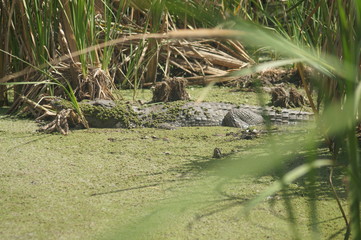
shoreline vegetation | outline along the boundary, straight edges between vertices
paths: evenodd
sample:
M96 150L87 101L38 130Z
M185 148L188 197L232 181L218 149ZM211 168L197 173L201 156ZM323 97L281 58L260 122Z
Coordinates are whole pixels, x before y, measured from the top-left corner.
M268 196L247 217L241 212L244 208L243 204L266 189L279 178L279 173L272 171L256 176L248 174L242 177L233 176L229 182L223 183L228 174L219 170L223 162L244 161L241 156L256 156L266 150L261 146L267 143L267 134L252 140L240 139L236 137L237 129L225 127L188 127L171 130L142 128L136 129L93 129L73 130L71 134L65 137L59 134L49 134L37 133L37 124L32 120L4 117L0 118L1 159L2 165L0 183L2 191L0 200L2 207L0 234L3 239L17 238L22 239L118 239L126 236L137 239L195 239L212 239L216 238L231 239L238 235L241 239L258 238L289 239L293 235L287 225L287 211L283 205L284 199L283 194L291 196L291 201L298 215L297 225L304 238L309 238L310 234L306 210L310 205L305 187L305 179L292 183L287 191ZM322 238L340 237L342 230L342 219L327 183L327 175L325 171L320 171L317 203L321 208L319 212L319 226ZM152 228L143 232L140 229L134 237L131 230L144 227L141 220L140 225L128 226L130 222L146 217L150 213L169 223L166 228ZM181 217L176 220L155 210L159 207L159 203L179 213ZM214 87L207 96L209 100L228 94L230 89ZM297 166L304 161L303 157L284 162L288 169ZM234 100L252 98L253 94L237 92ZM211 158L216 147L221 149L225 156L220 159ZM280 129L277 134L282 143L288 134ZM343 195L345 190L340 179L336 179L338 189ZM178 209L185 201L191 205L183 211ZM202 88L192 90L195 96L200 95ZM305 129L297 129L302 137ZM147 100L152 95L144 91ZM217 194L212 193L215 187L219 188ZM346 205L346 200L342 194L342 202ZM290 127L289 131L296 131L294 127ZM233 100L230 93L229 102ZM260 160L259 165L265 164Z

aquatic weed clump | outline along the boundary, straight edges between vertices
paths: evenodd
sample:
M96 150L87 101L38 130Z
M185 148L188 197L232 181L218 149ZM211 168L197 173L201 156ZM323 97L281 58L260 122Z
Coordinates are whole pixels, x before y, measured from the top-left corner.
M96 106L89 104L85 103L81 103L80 106L86 118L91 126L97 127L114 128L114 127L121 128L130 128L140 126L141 122L137 114L129 104L121 103L116 104L114 107L110 107Z
M176 101L174 102L170 102L163 104L161 108L156 111L151 111L149 114L142 117L143 125L147 127L157 127L165 123L175 123L175 125L182 125L181 122L183 121L199 115L201 113L197 111L191 106L187 106L188 101ZM155 109L158 105L154 105ZM151 106L146 106L149 107Z

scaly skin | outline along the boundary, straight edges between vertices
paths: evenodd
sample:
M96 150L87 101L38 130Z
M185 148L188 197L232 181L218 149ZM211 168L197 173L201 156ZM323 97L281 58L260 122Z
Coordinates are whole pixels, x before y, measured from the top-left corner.
M91 127L107 128L112 127L135 127L139 126L152 127L171 128L186 126L225 126L245 128L251 126L263 124L267 117L272 123L281 124L287 124L306 121L312 118L313 114L309 113L286 109L282 109L278 111L271 108L264 108L255 106L243 105L238 105L227 103L201 102L200 103L192 102L180 102L149 104L140 106L130 105L123 106L122 111L117 113L129 116L129 119L123 116L113 117L116 115L108 115L107 111L112 112L117 108L113 101L106 100L96 100L87 102L88 108L92 106L99 110L93 111L85 111L85 115L88 120ZM99 115L100 109L106 117L103 120L100 113ZM123 112L126 108L128 112Z

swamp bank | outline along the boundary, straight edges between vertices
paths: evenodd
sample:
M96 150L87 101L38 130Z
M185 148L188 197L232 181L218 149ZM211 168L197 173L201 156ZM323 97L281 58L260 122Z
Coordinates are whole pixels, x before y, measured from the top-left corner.
M287 190L266 197L247 215L243 214L248 202L268 188L280 178L281 172L270 167L275 162L269 156L270 142L287 147L295 141L302 145L306 129L292 127L250 140L239 137L238 129L226 127L184 127L173 130L148 128L128 129L90 129L74 130L68 135L37 133L38 125L32 121L1 116L0 120L1 162L0 178L1 194L0 235L2 239L222 239L290 239L296 230L304 240L310 237L312 226L309 221L310 198L316 198L319 212L318 225L322 239L340 239L344 223L327 181L327 170L318 171L316 195L306 190L307 181L303 178L291 184ZM287 161L283 158L278 160L288 170L305 162L301 147L294 152L294 157ZM290 201L296 216L297 229L292 229L288 223L288 213L284 201ZM341 177L336 177L335 182L343 204L346 196ZM222 151L222 158L212 158L215 147ZM320 156L328 154L320 149ZM285 154L294 151L289 147ZM215 89L224 91L229 89Z

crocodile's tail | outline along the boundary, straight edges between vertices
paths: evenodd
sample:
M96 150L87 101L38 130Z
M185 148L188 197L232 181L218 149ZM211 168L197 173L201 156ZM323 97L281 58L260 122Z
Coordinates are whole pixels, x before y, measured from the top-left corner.
M313 114L308 112L299 111L293 110L283 109L279 111L272 108L268 108L252 106L245 105L238 108L230 110L225 116L222 122L223 127L224 126L236 127L241 128L246 128L250 126L257 125L261 124L269 120L272 124L294 124L298 122L303 122L308 121L313 119Z

